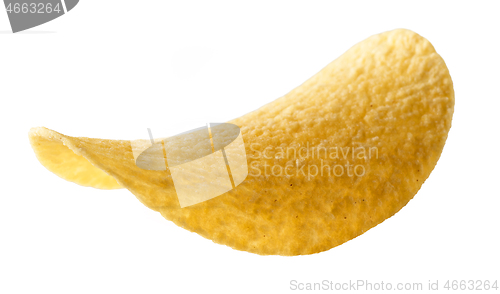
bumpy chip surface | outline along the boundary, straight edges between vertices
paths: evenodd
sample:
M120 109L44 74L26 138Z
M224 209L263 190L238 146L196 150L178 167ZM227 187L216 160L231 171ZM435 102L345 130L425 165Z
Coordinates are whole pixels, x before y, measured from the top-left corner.
M169 170L153 171L141 169L136 166L129 141L107 140L71 137L43 128L33 128L29 134L31 144L39 160L46 168L65 179L83 185L104 189L127 188L144 204L180 226L221 244L258 254L301 255L325 251L358 236L396 213L415 195L438 161L451 126L454 104L454 92L451 78L444 62L427 40L413 32L399 29L373 36L357 44L303 84L286 95L263 107L231 122L239 126L245 143L249 173L245 181L233 190L213 199L180 209ZM344 165L364 165L364 176L349 176L346 172L339 176L327 175L324 166ZM342 154L341 148L349 153L355 148L378 151L369 158ZM315 156L310 155L322 148L340 150L337 157L321 151ZM303 147L301 156L283 152L279 150L299 150ZM312 166L323 167L324 174L315 175ZM167 146L173 155L179 146ZM287 171L288 176L277 172L281 169ZM193 150L202 153L210 150Z

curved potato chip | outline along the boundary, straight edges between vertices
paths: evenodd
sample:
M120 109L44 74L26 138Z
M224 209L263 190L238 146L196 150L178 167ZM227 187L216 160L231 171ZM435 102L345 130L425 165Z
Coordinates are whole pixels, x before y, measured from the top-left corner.
M33 128L29 134L31 144L40 162L48 169L62 178L83 185L104 189L127 188L144 204L185 229L195 232L217 243L258 254L301 255L325 251L358 236L396 213L415 195L438 161L450 128L454 106L454 94L452 81L445 63L427 40L410 31L400 29L373 36L357 44L303 84L286 95L263 107L231 122L240 127L246 153L249 174L243 182L229 192L201 203L181 208L175 190L170 170L145 170L136 165L133 146L141 146L145 141L122 141L69 137L44 128ZM197 144L201 139L193 134L189 145L164 142L172 157L168 161L181 160L183 152L212 153L207 144ZM223 143L227 134L221 132L218 137Z

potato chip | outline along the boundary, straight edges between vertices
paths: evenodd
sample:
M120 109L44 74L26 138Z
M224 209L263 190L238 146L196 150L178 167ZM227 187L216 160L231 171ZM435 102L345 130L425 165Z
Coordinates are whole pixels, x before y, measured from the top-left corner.
M44 128L33 128L29 134L31 144L40 162L49 170L67 180L83 185L104 189L127 188L144 204L178 225L213 241L233 248L263 255L295 255L310 254L328 250L360 235L395 214L413 198L438 161L450 129L454 106L454 94L452 81L445 63L427 40L411 31L400 29L373 36L357 44L306 82L283 97L231 122L240 128L246 155L248 175L237 179L241 183L222 195L181 209L170 169L166 164L149 165L146 159L161 156L160 149L151 151L140 164L152 168L144 169L137 165L136 159L150 144L147 140L127 141L69 137ZM199 144L201 137L194 134L188 140L164 142L163 146L170 156L166 162L181 162L186 151L204 155L215 151L207 144ZM230 132L220 132L209 138L229 142ZM236 171L242 164L233 164Z

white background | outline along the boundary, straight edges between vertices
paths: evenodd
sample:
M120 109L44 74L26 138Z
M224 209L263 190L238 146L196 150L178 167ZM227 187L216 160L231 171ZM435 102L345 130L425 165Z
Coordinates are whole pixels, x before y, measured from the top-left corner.
M291 279L304 283L325 281L344 282L367 279L371 282L422 282L425 289L429 280L439 280L440 287L449 279L500 280L499 259L499 125L500 31L499 2L415 1L344 1L249 1L245 5L231 1L157 1L82 0L72 11L56 20L22 33L11 34L6 12L0 11L0 55L1 143L2 159L0 209L0 293L289 293ZM195 121L225 121L242 115L285 94L313 75L356 43L372 35L397 28L410 29L429 39L449 67L456 93L456 106L449 138L437 166L414 199L396 215L359 237L329 251L314 255L297 257L259 256L220 245L180 228L144 206L126 189L106 191L82 187L58 178L39 164L29 144L28 135L29 127L44 126L69 135L133 140L137 129L146 138L146 127L179 126Z

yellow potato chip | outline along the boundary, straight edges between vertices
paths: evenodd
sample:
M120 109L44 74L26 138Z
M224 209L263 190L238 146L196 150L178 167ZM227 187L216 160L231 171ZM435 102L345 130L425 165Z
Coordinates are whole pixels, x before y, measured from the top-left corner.
M149 145L147 140L125 141L69 137L45 128L33 128L29 134L31 144L40 162L48 169L62 178L83 185L104 189L127 188L144 204L178 225L213 241L237 249L259 254L296 255L316 253L327 250L358 236L396 213L415 195L438 161L450 128L454 106L454 94L452 81L445 63L427 40L411 31L400 29L373 36L357 44L303 84L286 95L263 107L231 122L241 129L242 141L227 150L241 163L241 158L236 151L241 147L245 149L248 176L236 176L240 184L219 196L181 209L169 163L184 164L186 151L201 157L214 153L214 144L201 144L202 136L192 132L180 143L175 140L165 141L161 147L168 152L165 163L150 164L147 159L161 156L160 144L139 162L151 170L139 167L136 159ZM216 139L225 144L234 140L230 131L224 131L204 139ZM228 169L243 170L240 165L227 162ZM195 167L184 172L196 174L201 167ZM219 164L223 157L218 156L213 164Z

